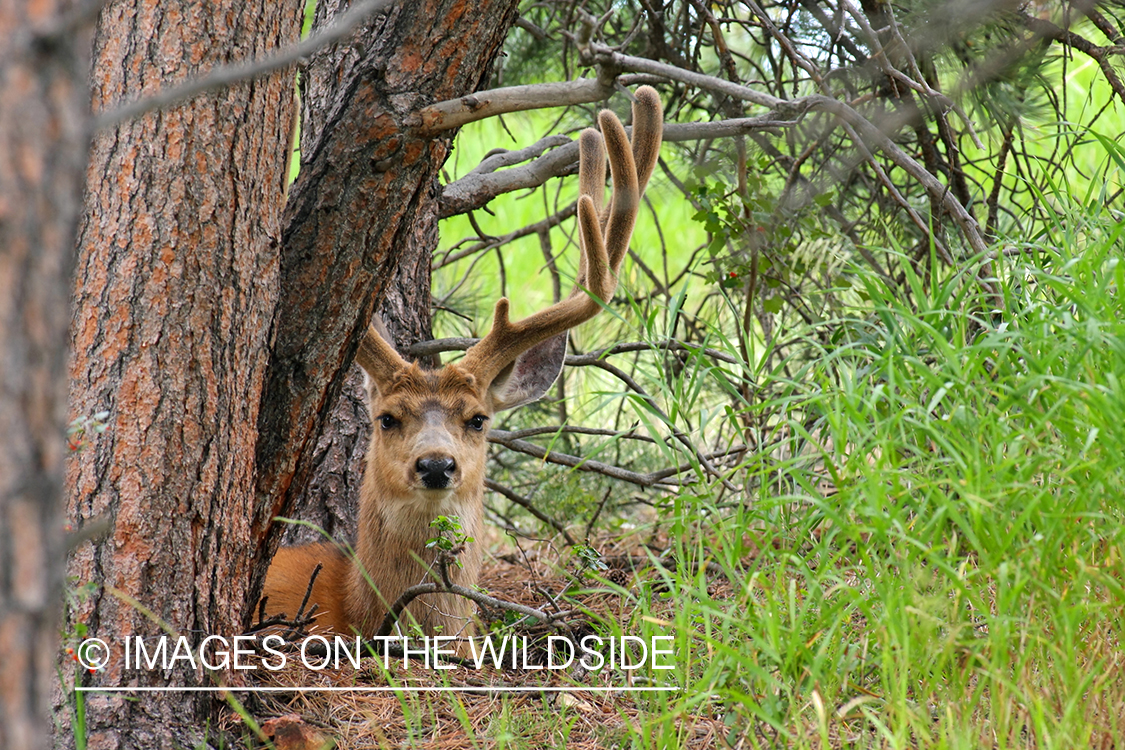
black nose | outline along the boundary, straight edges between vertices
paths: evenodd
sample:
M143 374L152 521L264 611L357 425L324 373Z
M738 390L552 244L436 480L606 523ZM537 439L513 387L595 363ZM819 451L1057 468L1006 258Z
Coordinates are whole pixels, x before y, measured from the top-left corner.
M437 457L427 457L417 460L415 470L426 487L430 489L443 489L449 486L456 468L454 459L445 455Z

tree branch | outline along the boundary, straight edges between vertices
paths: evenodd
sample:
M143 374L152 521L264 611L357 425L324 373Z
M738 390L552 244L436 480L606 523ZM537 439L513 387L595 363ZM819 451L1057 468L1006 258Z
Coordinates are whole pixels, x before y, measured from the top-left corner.
M1125 103L1125 86L1112 64L1110 57L1125 55L1125 46L1119 43L1111 47L1100 47L1074 32L1061 28L1050 22L1020 12L1016 17L1023 26L1040 38L1056 41L1078 50L1095 60L1113 90L1121 101Z
M600 101L608 98L615 90L613 79L598 78L580 79L572 81L525 85L485 91L427 106L418 112L418 126L424 135L462 126L468 123L511 112L573 105Z
M576 542L566 529L565 525L539 510L526 498L504 486L486 477L485 484L486 488L501 495L525 509L541 521L555 528L564 538L569 545L574 545Z
M661 472L642 474L604 463L554 451L550 451L531 442L512 438L510 432L494 429L489 432L488 438L489 442L503 446L511 450L538 458L548 462L588 472L598 473L616 479L645 487L673 490L684 483L669 479L678 470L669 474Z
M734 98L776 110L787 105L787 101L732 82L645 58L625 55L607 46L599 44L590 44L588 55L590 64L598 64L611 68L652 74L704 89L727 95Z
M556 213L544 219L521 228L505 235L480 242L465 250L456 250L459 246L469 239L463 240L449 250L439 259L435 259L432 263L432 270L437 270L468 256L489 251L529 235L547 233L550 229L575 215L578 202L573 202Z
M976 220L937 177L932 174L890 139L888 135L848 104L828 96L816 94L791 100L783 100L725 80L641 58L625 55L603 45L590 46L592 62L608 66L615 66L620 69L651 73L757 104L771 107L773 116L796 118L810 111L824 112L851 126L869 147L874 146L921 184L930 197L946 207L974 252L983 254L987 249ZM981 284L995 297L995 286L988 278L991 274L991 265L986 262L982 267Z
M741 364L735 357L719 350L672 340L665 340L658 342L625 342L601 349L578 355L567 355L565 364L569 366L588 366L608 356L647 350L701 352L707 356L731 364ZM406 354L411 357L420 358L451 351L465 351L480 340L467 337L454 337L417 343L407 349Z
M499 195L518 190L538 187L552 178L576 173L578 166L578 141L569 140L566 144L551 150L527 164L497 172L481 172L479 166L468 175L445 186L442 192L440 218L446 218L480 208ZM695 123L669 123L664 126L663 141L668 142L681 142L738 136L756 131L792 126L797 122L773 112L757 117ZM511 155L521 153L542 153L544 141L557 142L558 135L546 138L519 152L508 152L503 155L509 161Z
M448 582L447 570L449 562L444 553L438 560L442 581L418 584L407 589L394 603L385 616L381 626L371 640L376 641L389 637L397 620L413 600L423 595L439 593L451 593L468 599L484 607L512 611L537 620L548 625L556 626L563 619L573 613L566 611L552 614L516 603L495 598L472 589Z
M259 60L216 68L208 74L102 113L94 120L93 129L99 130L139 116L151 111L172 105L202 93L259 77L302 60L321 48L342 40L371 15L393 4L397 0L363 0L353 5L328 27L287 49Z

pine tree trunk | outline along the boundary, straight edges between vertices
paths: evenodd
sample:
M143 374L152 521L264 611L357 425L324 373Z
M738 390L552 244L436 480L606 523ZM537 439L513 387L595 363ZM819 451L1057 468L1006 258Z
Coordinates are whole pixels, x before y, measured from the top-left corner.
M97 587L69 616L109 643L114 655L105 670L81 678L85 685L199 686L213 683L196 669L123 670L122 641L126 636L160 636L168 628L198 645L207 634L230 636L240 631L255 550L250 531L255 512L254 465L259 399L266 372L269 327L278 301L278 253L287 164L295 115L293 69L210 93L97 134L91 152L84 217L79 232L73 339L71 414L77 417L108 411L107 430L70 463L70 517L80 526L104 517L112 526L106 538L79 546L70 559L69 576ZM91 105L95 113L203 74L215 66L257 57L296 41L300 26L300 4L255 0L145 2L126 0L106 5L95 34ZM153 693L136 696L87 692L86 724L92 747L192 747L204 736L213 709L208 694ZM124 597L132 597L160 620L156 623ZM56 744L70 746L72 734L62 731Z
M279 320L261 426L259 489L266 512L258 521L263 531L273 515L294 516L317 523L339 539L354 539L355 507L369 427L359 371L343 369L376 307L400 348L430 337L430 256L437 243L438 176L454 133L422 137L414 131L417 110L430 103L463 96L483 88L518 9L516 0L420 0L401 4L360 31L350 44L335 46L314 57L303 76L302 172L291 194L282 260L282 310L299 309L309 317ZM320 0L317 9L317 26L330 21L343 5L337 0ZM289 536L309 540L317 534L306 529ZM282 450L281 445L303 446L298 453ZM325 393L323 401L307 397L307 393Z
M86 149L86 62L76 30L57 25L72 3L47 1L31 5L15 0L0 0L0 175L0 747L36 750L47 746L51 692L57 681L55 662L63 575L63 480L66 445L66 348L75 225L79 210Z
M318 528L294 524L284 529L283 544L323 542L322 530L331 537L354 545L356 535L358 495L371 426L361 368L353 364L315 448L311 475L304 490L295 496L290 515ZM401 352L412 344L432 338L430 300L430 259L438 241L436 216L432 195L425 195L425 208L417 214L412 230L395 249L396 263L393 282L388 284L377 311ZM329 48L314 56L301 74L302 131L301 154L312 154L324 134L328 114L334 104L362 73L361 60L375 53L385 41L381 37L382 29L373 24L357 34L352 44ZM339 0L323 0L317 3L313 31L326 27L348 6Z

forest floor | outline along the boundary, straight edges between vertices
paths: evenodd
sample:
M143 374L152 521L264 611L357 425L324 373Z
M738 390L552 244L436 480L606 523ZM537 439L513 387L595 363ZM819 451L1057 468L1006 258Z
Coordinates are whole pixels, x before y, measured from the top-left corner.
M273 687L335 688L333 692L313 690L260 694L260 703L248 707L279 750L299 750L322 747L327 739L341 749L383 747L470 748L514 747L609 748L632 744L630 739L647 734L643 723L651 720L650 693L631 689L630 673L618 669L586 671L577 662L569 669L533 668L544 663L546 635L551 631L542 627L518 631L528 639L528 656L521 656L516 667L446 665L448 669L432 670L415 657L405 669L401 658L391 658L387 670L381 657L366 657L358 671L345 662L340 669L310 670L296 659L258 684ZM557 550L543 543L487 561L480 584L493 597L544 610L563 591L576 615L567 619L572 639L593 634L595 621L604 633L606 623L617 623L619 632L628 634L635 606L627 600L641 590L660 591L661 569L651 564L652 542L603 544L605 569L599 574L609 585L578 581L573 573L559 568ZM729 732L721 717L704 714L678 718L675 732L685 747L711 747ZM720 573L708 573L710 595L724 599L730 585ZM384 688L392 686L408 689L379 692L348 691L340 688ZM493 634L504 627L496 616L482 624ZM660 603L649 606L647 616L660 615ZM228 729L235 731L240 719L232 712Z

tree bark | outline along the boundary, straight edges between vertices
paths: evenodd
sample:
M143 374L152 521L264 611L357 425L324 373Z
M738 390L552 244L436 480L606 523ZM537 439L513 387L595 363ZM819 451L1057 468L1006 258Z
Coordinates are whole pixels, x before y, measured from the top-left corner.
M66 349L75 224L80 204L86 149L86 62L76 30L57 25L73 3L48 1L33 5L15 0L0 0L0 183L0 611L0 747L37 749L47 747L51 691L57 680L55 665L63 574L63 489L66 403Z
M307 487L294 497L290 516L317 527L293 524L284 529L283 544L323 542L325 536L354 544L357 530L357 508L365 455L371 428L361 368L354 363L317 441ZM376 309L401 353L414 343L432 338L430 259L437 244L437 218L431 197L426 196L425 210L420 211L405 240L396 247L394 278ZM301 153L312 153L324 134L327 113L360 73L359 63L379 47L381 29L370 24L347 45L329 48L314 56L301 74L302 125ZM317 4L313 27L315 31L331 23L347 6L337 0L326 0Z
M194 686L211 684L205 673L191 669L125 671L121 643L128 636L160 636L167 627L198 645L206 635L239 633L255 548L250 531L255 512L254 465L259 399L265 377L269 328L278 300L278 253L288 156L295 113L292 69L197 97L180 106L147 115L98 134L92 147L84 216L79 233L71 373L71 413L78 418L107 410L107 430L69 466L70 515L78 526L109 518L111 530L105 539L80 545L70 559L69 576L97 586L70 614L70 624L81 623L110 644L114 656L103 671L81 676L87 686ZM91 108L100 112L238 60L259 57L296 40L300 26L300 4L234 0L153 2L121 0L105 7L95 34ZM202 741L213 703L206 694L154 693L136 696L87 692L86 726L91 747L191 747ZM121 596L133 598L152 611L156 623ZM73 734L61 731L56 744L70 747Z
M277 534L266 534L273 515L295 516L319 524L336 537L353 537L355 505L369 425L358 371L346 369L376 306L400 348L430 336L429 257L437 242L438 175L454 132L431 136L418 133L417 111L428 104L473 93L484 85L518 9L516 0L430 0L400 4L359 32L349 45L339 45L316 56L303 75L302 169L288 207L282 261L282 317L277 321L268 386L263 400L258 457L261 471L258 487L263 509L254 528L271 558ZM322 0L317 7L317 23L323 24L340 10L340 0ZM303 530L292 535L309 540L318 534Z

